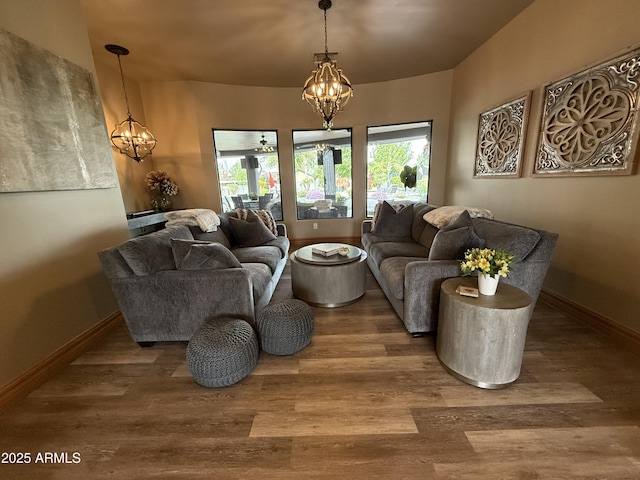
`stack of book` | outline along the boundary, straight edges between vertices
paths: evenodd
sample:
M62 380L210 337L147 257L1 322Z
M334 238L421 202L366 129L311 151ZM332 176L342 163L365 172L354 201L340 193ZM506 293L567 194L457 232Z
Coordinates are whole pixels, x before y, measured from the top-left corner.
M319 244L312 247L312 253L320 255L327 257L334 255L338 253L340 247L339 245L325 244Z

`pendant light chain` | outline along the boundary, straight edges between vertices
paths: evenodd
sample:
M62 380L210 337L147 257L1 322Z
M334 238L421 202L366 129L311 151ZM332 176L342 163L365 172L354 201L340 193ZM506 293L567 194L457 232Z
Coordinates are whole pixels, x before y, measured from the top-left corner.
M131 115L128 97L126 89L125 80L121 63L121 60L120 55L117 55L119 67L124 94L127 111L128 116L131 117Z

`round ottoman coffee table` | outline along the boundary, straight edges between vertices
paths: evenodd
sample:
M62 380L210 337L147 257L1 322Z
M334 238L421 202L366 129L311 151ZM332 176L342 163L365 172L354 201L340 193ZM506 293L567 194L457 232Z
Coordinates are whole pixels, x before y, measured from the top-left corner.
M365 293L366 286L367 256L366 252L355 246L341 243L325 243L305 246L290 254L291 276L292 288L294 296L314 306L328 308L342 307L358 301ZM337 250L344 247L346 254L335 253L328 256L315 253L317 248Z
M244 320L224 317L212 319L205 322L192 337L188 344L186 353L187 365L196 382L204 387L224 387L236 383L248 375L256 366L259 354L259 346L256 334L250 324Z
M275 355L290 355L301 350L310 343L314 329L314 317L310 307L305 302L295 299L289 299L267 305L258 313L256 320L260 345L265 352Z

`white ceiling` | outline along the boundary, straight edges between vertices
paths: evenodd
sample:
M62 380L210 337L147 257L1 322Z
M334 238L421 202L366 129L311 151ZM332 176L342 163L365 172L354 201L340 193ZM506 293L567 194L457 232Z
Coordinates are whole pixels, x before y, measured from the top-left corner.
M151 81L189 80L237 85L277 87L302 87L313 66L313 54L324 50L323 12L313 0L81 0L95 62L117 68L116 57L104 49L104 44L117 44L130 49L130 55L121 58L125 75L140 82ZM355 85L398 79L450 69L454 67L530 4L534 0L333 0L333 6L327 11L328 45L329 52L338 52L338 65Z

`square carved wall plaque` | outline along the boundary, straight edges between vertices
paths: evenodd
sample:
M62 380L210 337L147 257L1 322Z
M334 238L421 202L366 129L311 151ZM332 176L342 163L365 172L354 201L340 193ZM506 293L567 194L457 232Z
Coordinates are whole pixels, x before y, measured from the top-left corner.
M530 93L481 114L479 119L478 138L474 177L491 177L516 178L520 176L528 112L528 108Z
M546 86L543 93L544 102L541 128L533 174L541 176L560 175L631 175L638 141L638 106L640 90L640 48Z

